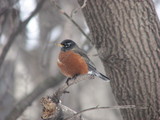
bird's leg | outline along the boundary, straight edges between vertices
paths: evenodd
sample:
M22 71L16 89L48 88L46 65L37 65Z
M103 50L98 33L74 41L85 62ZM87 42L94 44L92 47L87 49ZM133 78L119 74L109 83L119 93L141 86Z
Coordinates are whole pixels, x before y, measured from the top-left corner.
M75 74L72 78L72 79L76 80L76 78L77 78L79 74Z
M76 79L79 74L75 74L72 78L67 78L66 83L68 86L69 84L69 82L71 79L76 80Z
M69 80L73 79L71 78L67 78L66 83L68 86L69 84Z

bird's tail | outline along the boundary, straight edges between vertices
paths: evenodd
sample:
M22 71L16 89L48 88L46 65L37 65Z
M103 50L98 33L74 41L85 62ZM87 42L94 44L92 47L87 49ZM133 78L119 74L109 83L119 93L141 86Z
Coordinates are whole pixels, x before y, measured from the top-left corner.
M96 76L97 76L103 80L108 81L109 83L110 79L108 77L97 71L94 72Z

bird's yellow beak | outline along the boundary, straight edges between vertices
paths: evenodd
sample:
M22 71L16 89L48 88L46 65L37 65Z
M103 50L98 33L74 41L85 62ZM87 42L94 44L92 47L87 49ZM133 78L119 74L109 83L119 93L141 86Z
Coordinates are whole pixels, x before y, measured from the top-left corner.
M64 47L64 45L63 45L59 43L57 44L56 45L60 47Z

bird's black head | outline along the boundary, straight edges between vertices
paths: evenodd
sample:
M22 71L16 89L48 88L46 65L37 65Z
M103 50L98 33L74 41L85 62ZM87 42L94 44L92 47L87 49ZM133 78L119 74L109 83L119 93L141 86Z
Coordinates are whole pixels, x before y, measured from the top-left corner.
M75 47L77 46L75 42L71 40L67 39L65 40L64 40L60 43L61 49L62 51L66 51L71 50Z

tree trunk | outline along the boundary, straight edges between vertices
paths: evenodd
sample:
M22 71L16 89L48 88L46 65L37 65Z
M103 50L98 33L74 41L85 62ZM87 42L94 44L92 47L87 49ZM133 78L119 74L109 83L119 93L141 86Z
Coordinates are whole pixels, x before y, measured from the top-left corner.
M92 42L95 46L102 61L104 65L106 73L110 75L112 89L119 105L127 105L131 104L147 106L147 109L136 109L132 110L130 109L121 111L123 116L124 120L156 120L160 119L160 24L155 10L154 5L152 0L88 0L85 7L83 8L83 12L93 37ZM84 4L82 0L78 0L80 5Z

